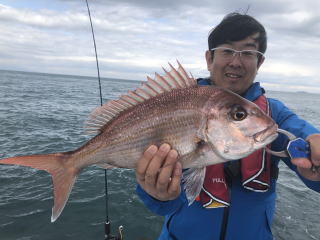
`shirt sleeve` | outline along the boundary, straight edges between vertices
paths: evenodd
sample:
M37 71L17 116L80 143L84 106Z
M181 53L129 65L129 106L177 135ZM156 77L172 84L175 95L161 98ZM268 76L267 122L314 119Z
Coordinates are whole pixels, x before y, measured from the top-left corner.
M298 115L294 113L281 102L277 100L273 99L269 99L269 101L272 113L272 117L276 122L280 128L286 130L290 132L296 136L305 139L310 135L316 133L320 133L320 131L308 122L300 118ZM281 158L286 165L295 172L304 183L307 187L315 191L320 192L320 181L312 181L305 178L298 173L296 166L292 164L290 158ZM285 136L281 135L272 143L272 147L275 151L279 151L284 150L286 146L288 141Z
M169 201L161 201L156 199L152 197L142 189L140 185L137 185L136 191L139 197L143 202L147 208L156 214L163 216L167 215L172 214L175 212L187 201L185 195L183 191L181 191L181 193L176 199Z

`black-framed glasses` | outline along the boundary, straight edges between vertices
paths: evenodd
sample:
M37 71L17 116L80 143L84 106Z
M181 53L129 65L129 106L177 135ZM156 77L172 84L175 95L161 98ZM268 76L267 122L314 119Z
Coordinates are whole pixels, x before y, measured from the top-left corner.
M230 60L234 58L238 53L239 55L241 60L248 62L250 62L255 61L261 57L264 57L264 55L262 52L255 50L241 50L239 51L231 48L223 47L216 47L209 50L216 52L215 53L216 55L226 60Z

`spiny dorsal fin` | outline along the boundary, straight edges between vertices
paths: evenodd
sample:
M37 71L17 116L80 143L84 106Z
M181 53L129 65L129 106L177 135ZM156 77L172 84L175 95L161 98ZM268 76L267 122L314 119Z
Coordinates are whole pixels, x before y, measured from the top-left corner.
M90 115L86 125L86 129L89 134L99 134L103 126L111 120L116 117L122 112L128 109L153 97L155 97L165 92L169 92L174 89L183 88L187 88L191 86L195 86L197 84L195 79L192 76L190 77L179 62L177 60L178 66L177 70L169 63L171 69L170 71L164 70L165 74L162 76L155 72L155 78L153 79L147 76L147 82L145 82L139 87L134 91L128 91L127 95L123 95L117 100L113 100L109 101L102 106L95 109Z

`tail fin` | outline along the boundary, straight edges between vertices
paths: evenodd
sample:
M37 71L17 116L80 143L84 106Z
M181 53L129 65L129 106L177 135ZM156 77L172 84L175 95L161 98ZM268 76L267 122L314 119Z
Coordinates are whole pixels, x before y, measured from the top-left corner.
M53 222L58 218L62 211L69 197L71 191L76 179L79 169L76 169L71 158L72 155L67 153L54 153L56 154L24 156L9 158L0 160L0 164L11 164L31 167L37 169L46 171L52 175L54 192L54 205L52 211L51 223Z

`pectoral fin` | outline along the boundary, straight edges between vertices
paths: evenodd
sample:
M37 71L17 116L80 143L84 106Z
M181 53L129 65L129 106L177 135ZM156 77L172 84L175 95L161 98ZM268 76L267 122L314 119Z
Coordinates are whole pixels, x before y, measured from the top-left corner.
M192 152L181 157L181 159L180 159L183 164L183 168L200 168L228 161L217 154L215 152L211 144L212 143L206 143L205 141L201 140L197 143L197 145L196 149Z
M206 171L206 167L202 167L204 168L191 168L183 172L183 176L182 179L183 185L186 195L189 205L191 205L199 194L202 188L205 176Z

